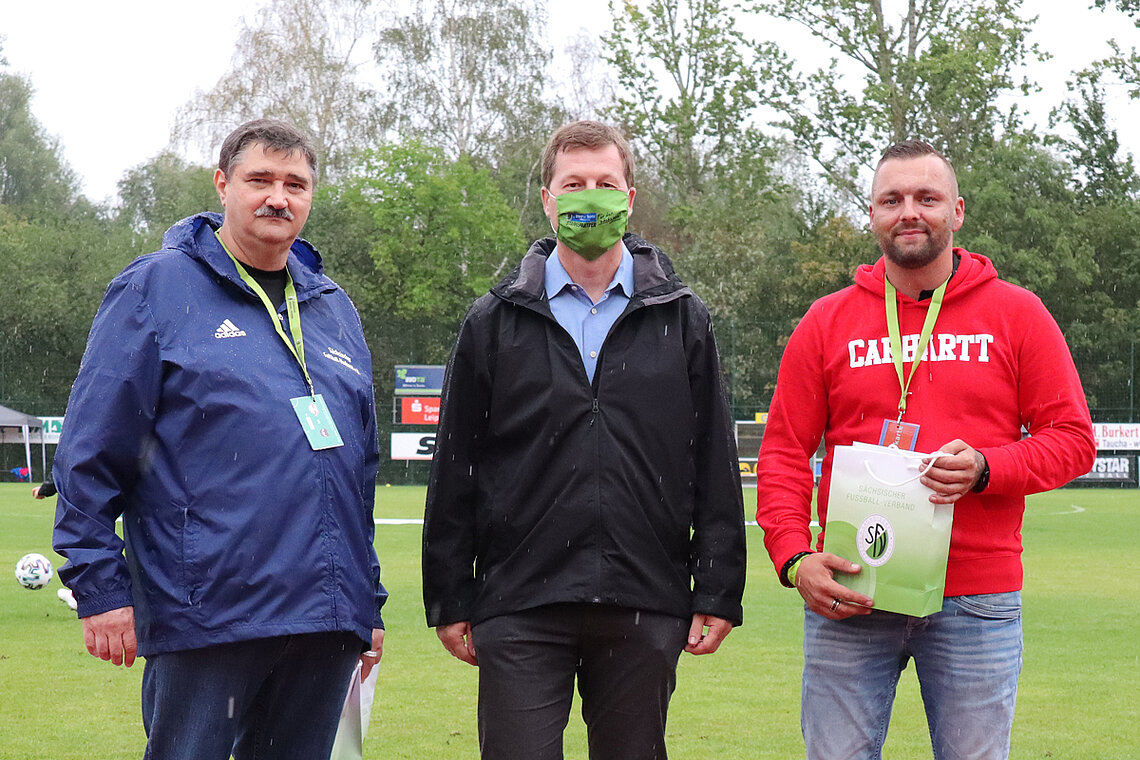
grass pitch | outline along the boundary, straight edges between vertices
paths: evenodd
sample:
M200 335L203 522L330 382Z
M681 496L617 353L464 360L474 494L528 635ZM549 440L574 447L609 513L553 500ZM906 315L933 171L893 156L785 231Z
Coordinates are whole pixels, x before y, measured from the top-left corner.
M1011 756L1016 760L1047 758L1114 760L1140 757L1140 735L1135 705L1140 679L1140 544L1140 491L1072 489L1031 497L1025 520L1024 622L1026 649ZM56 597L58 579L38 593L22 589L11 574L18 557L34 550L62 563L49 549L55 499L34 502L26 485L0 484L0 733L0 760L116 760L141 757L145 741L138 707L143 661L128 670L91 658L83 647L80 623ZM734 630L717 654L699 658L683 655L669 722L670 755L677 759L713 757L723 760L789 759L804 756L798 726L802 610L796 593L780 588L765 554L759 529L751 526L744 627ZM376 544L391 598L385 610L388 632L365 757L372 759L476 758L476 670L448 656L424 622L419 583L419 526L379 525ZM891 759L930 758L929 741L913 669L903 675L884 756ZM378 488L377 518L421 517L424 488ZM567 730L566 757L585 759L585 733L576 707ZM747 510L754 506L754 491L746 491Z

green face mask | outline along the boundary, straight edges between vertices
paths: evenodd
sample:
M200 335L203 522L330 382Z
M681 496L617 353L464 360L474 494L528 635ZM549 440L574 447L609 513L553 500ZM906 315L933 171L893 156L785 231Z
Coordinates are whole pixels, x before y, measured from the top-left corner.
M614 189L600 188L594 189L566 192L556 197L556 208L558 217L557 238L582 257L594 261L620 241L626 230L629 206L629 193Z

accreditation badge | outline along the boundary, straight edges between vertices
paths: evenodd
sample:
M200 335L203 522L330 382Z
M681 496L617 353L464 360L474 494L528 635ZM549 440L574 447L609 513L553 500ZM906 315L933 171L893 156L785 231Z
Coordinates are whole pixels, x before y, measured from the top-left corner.
M919 429L920 425L887 419L883 423L879 446L891 446L903 450L915 451Z
M321 394L315 394L290 399L291 403L309 443L313 450L321 450L343 446L343 441Z

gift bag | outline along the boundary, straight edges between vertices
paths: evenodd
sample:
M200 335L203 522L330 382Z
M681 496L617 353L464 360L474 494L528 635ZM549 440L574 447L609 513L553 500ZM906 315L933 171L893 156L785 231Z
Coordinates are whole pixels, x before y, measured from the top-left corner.
M840 584L872 598L876 609L922 617L941 610L954 505L934 505L928 500L933 491L920 483L923 458L942 454L925 454L870 444L857 443L834 448L823 550L842 557L861 566L859 574L835 573L835 578Z
M357 662L344 703L340 720L332 751L329 760L363 760L363 739L367 732L375 690L379 665L374 666L367 678L362 682L360 677L362 667L361 663Z

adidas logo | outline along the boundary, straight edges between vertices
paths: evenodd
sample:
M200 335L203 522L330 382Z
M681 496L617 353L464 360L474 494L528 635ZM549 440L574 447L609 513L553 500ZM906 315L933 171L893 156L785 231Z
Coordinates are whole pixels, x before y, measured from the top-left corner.
M246 336L246 331L239 329L231 320L227 319L215 330L214 336L216 339L242 337Z

